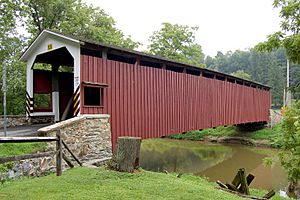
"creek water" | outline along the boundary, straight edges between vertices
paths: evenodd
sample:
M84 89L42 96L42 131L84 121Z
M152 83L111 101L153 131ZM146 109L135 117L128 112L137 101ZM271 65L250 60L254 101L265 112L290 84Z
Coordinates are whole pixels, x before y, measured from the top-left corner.
M141 167L146 170L158 172L162 172L165 170L169 172L184 173L190 173L199 176L203 176L207 177L209 181L214 181L219 180L223 182L231 182L239 168L245 168L246 173L254 174L255 178L249 187L260 189L270 190L273 189L277 191L282 190L287 186L287 177L285 172L281 166L277 156L277 150L268 148L251 147L239 145L229 145L191 141L160 139L151 139L142 141L141 155L140 159ZM273 160L271 165L265 166L263 160L263 159L270 156Z

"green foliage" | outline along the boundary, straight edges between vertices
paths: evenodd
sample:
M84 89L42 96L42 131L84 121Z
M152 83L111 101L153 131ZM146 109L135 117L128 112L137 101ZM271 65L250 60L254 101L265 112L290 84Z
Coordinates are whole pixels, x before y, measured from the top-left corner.
M38 33L44 29L51 29L78 37L92 40L98 42L102 42L123 47L132 49L140 45L129 37L125 37L122 31L117 28L115 20L101 9L96 7L89 6L79 0L55 0L51 1L37 0L0 0L0 61L1 67L6 66L7 70L7 114L25 114L25 92L26 68L25 64L19 62L19 56L24 51L24 47L29 44L28 38L23 37L18 31L18 26L26 27L30 34L29 38L34 38ZM3 98L3 93L0 94L0 114L3 114L3 106L2 102ZM38 65L36 66L44 68L44 65Z
M281 124L277 124L271 128L265 128L251 132L247 133L244 134L247 134L251 139L258 140L268 140L270 143L272 147L277 148L281 147L278 143L278 139L279 141L282 133L282 131Z
M234 135L236 132L235 127L231 126L226 127L222 126L220 126L215 128L210 128L202 130L201 131L197 130L190 131L184 134L174 134L169 136L169 138L173 139L177 139L196 140L202 140L207 136L215 136L220 137Z
M257 50L262 51L271 51L275 48L283 47L286 49L288 57L292 62L300 64L300 11L299 13L300 7L300 1L296 0L274 0L273 6L280 9L280 16L282 20L280 24L281 28L281 31L276 32L271 35L269 35L266 42L259 43L256 47Z
M167 200L176 199L199 199L242 200L243 198L233 194L216 189L216 183L210 183L203 178L185 174L179 178L176 177L177 174L166 174L143 171L131 174L99 169L81 167L68 170L60 177L57 177L53 174L48 176L37 178L26 178L16 181L8 181L0 186L0 196L2 200L17 199L92 199L150 199ZM255 190L253 194L263 197L264 191ZM277 200L282 198L277 195L271 199Z
M24 5L22 1L23 0L13 0L15 1L7 0L0 0L0 19L1 17L0 24L0 41L6 37L13 33L15 33L15 29L17 25L17 20L22 16L24 16L24 11L23 13Z
M34 108L49 108L51 105L51 94L34 94L34 100L35 98L34 104Z
M271 52L257 52L253 49L246 51L242 51L228 52L225 54L219 52L215 58L210 57L206 57L205 62L207 67L215 70L230 74L235 72L241 70L251 76L251 80L267 85L271 87L272 98L272 102L274 106L280 107L283 103L283 91L285 87L286 83L286 54L284 49L280 48ZM291 66L290 81L291 85L297 85L299 81L298 75L300 71L300 67L296 65L292 64Z
M7 171L12 169L14 166L14 162L6 162L8 163L0 164L0 173L7 172ZM1 178L0 181L2 181Z
M287 170L289 179L295 182L300 181L300 100L299 100L295 102L294 102L291 107L287 109L285 116L282 123L282 127L283 133L279 139L281 139L277 141L282 148L284 150L279 154L281 162L283 167Z
M167 23L162 23L163 27L159 31L155 31L151 37L150 35L149 41L150 43L149 48L149 52L152 54L161 56L167 58L176 60L182 62L199 66L203 66L203 62L204 56L200 45L195 43L195 34L199 27L191 27L184 25L173 24Z
M25 0L27 6L29 11L28 22L28 31L34 36L44 29L50 29L82 38L98 42L102 42L123 47L132 49L137 47L140 43L135 42L129 37L125 37L122 31L116 28L116 21L102 9L98 7L89 6L79 0L54 0L50 1L36 0Z
M248 80L251 80L251 75L250 75L242 70L238 70L235 72L231 73L231 75L236 76L236 77Z
M25 114L25 64L18 61L18 57L20 54L22 47L24 41L21 41L21 39L16 37L11 38L4 38L3 51L4 55L0 52L0 57L4 57L2 61L2 66L5 65L6 67L6 80L7 102L7 113L12 114L21 114L19 113ZM3 92L0 95L0 113L3 113L3 106L2 102L3 98ZM3 88L3 84L1 80L1 85ZM3 73L1 70L1 75Z
M24 104L25 100L25 70L24 65L18 61L18 58L23 49L23 47L25 40L17 31L17 24L22 24L21 19L24 15L24 5L21 0L12 1L8 0L1 0L0 7L0 64L2 68L1 75L3 75L3 69L5 65L6 69L6 75L7 79L6 83L7 85L6 89L7 97L7 114L18 114L22 113L25 114L25 108ZM3 113L2 103L4 90L2 80L1 82L2 89L0 104L0 113Z

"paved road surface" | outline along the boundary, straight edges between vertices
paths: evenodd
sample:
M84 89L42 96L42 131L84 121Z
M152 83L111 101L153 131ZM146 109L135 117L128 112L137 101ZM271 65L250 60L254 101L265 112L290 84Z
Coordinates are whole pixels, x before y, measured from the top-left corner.
M43 127L50 125L51 124L35 124L33 125L29 125L14 127L7 128L7 136L12 137L30 136L36 136L37 134L37 130ZM3 128L1 128L0 133L0 137L2 137L4 136L4 132Z

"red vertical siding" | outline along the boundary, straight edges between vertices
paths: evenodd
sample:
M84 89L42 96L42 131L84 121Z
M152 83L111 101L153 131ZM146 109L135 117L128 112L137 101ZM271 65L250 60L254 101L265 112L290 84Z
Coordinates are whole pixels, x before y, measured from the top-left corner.
M110 121L111 125L113 147L118 136L138 136L145 138L159 137L191 130L201 129L223 125L268 121L270 103L270 92L265 90L243 86L229 82L192 75L184 73L178 73L155 68L112 61L94 57L81 55L81 82L88 82L103 83L108 85L104 92L104 107L85 107L83 104L83 93L81 96L81 114L87 114L106 113L111 115Z

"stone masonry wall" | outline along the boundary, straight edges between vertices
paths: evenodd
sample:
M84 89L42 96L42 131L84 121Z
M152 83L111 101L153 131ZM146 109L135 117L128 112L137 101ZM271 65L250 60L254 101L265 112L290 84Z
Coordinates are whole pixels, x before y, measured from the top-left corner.
M4 173L0 173L0 182L10 179L15 179L22 176L35 176L37 177L45 175L50 172L55 172L56 170L55 160L55 156L50 156L48 157L38 158L23 160L15 162L14 166L8 171ZM65 167L65 166L66 165L62 166Z
M24 115L8 115L7 118L7 127L12 127L25 125L34 124L52 123L53 123L54 119L54 117L52 116L34 116L28 117ZM4 117L2 116L0 116L0 128L3 128L4 126Z
M109 120L109 115L81 115L83 116L73 118L44 128L37 130L46 136L56 136L57 130L60 130L61 137L68 146L73 152L74 154L78 156L81 161L87 161L109 157L113 156L112 155L111 134ZM49 145L49 150L55 150L55 145L51 144L53 145Z
M41 135L48 136L55 136L57 130L60 130L62 139L79 159L82 162L88 164L94 163L99 164L104 164L112 155L111 135L109 119L109 115L82 115L82 116L73 118L41 129L39 130ZM50 172L55 172L56 168L56 160L54 155L49 157L37 158L18 161L14 165L10 171L0 174L0 182L7 179L14 179L21 176L39 176L44 175ZM52 151L56 149L55 142L49 142L48 145L47 151ZM64 153L72 160L74 165L76 164L67 151L63 148ZM68 168L67 164L63 161L63 169Z
M24 115L8 115L7 118L7 127L9 127L20 126L25 125L29 123L29 119ZM0 116L0 128L3 128L4 126L4 117L2 116Z
M281 122L283 117L284 116L280 115L282 114L275 111L272 109L270 109L270 117L269 126L272 127L277 124Z

